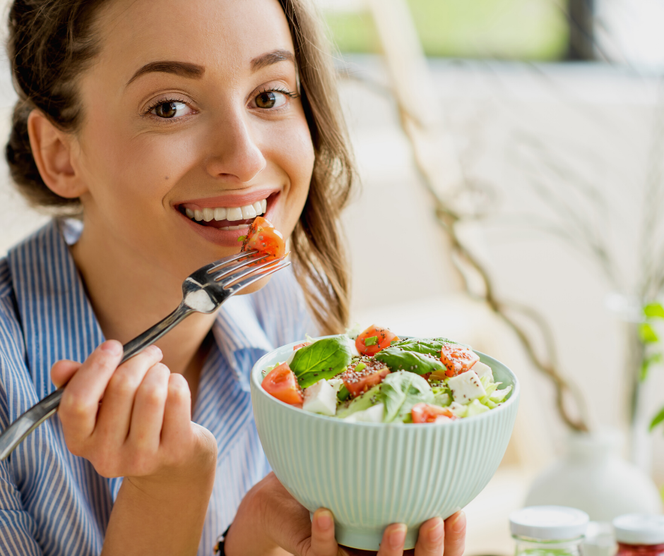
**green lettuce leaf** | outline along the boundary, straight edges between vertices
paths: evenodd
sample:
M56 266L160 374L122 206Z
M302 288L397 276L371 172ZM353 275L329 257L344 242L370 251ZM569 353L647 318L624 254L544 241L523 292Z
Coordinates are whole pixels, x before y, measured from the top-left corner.
M471 417L486 412L490 410L490 408L483 404L477 399L474 399L471 403L467 405L466 413L465 417Z
M306 388L322 379L329 379L339 374L350 364L352 357L350 346L347 340L343 336L324 338L297 350L289 366L296 376L301 387Z
M496 403L499 403L505 400L507 396L512 390L512 385L510 385L503 389L497 390L489 396L490 400Z
M385 406L385 413L384 422L389 423L396 420L403 421L411 411L413 406L418 403L433 403L434 395L427 381L423 378L411 372L401 371L389 373L380 385L380 396Z

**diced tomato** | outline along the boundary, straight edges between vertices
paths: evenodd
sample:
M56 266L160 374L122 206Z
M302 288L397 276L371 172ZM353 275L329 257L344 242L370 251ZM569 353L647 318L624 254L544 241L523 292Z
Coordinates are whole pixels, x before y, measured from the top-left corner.
M396 335L386 328L382 328L372 325L360 334L356 339L356 348L361 355L373 356L380 351L390 346L393 341L398 341L399 339Z
M304 342L299 344L298 344L293 347L293 351L295 351L301 348L306 346L311 345L311 342Z
M258 250L260 254L268 255L267 260L274 258L279 258L285 254L285 243L282 234L266 219L261 216L257 216L252 223L246 236L243 241L242 251Z
M266 375L262 382L262 386L264 390L276 398L288 404L295 405L301 405L304 399L302 391L298 384L296 376L290 368L287 363L283 363L276 367Z
M454 420L458 418L450 409L424 403L419 403L412 407L411 411L413 423L427 423L440 422L448 420Z
M446 376L451 377L456 376L469 370L479 359L478 355L468 348L457 344L443 344L441 352L441 362L446 366Z
M388 367L383 363L373 360L358 363L357 365L352 365L345 371L340 376L350 395L354 398L362 394L381 382L390 372ZM364 365L359 372L355 370L359 365Z

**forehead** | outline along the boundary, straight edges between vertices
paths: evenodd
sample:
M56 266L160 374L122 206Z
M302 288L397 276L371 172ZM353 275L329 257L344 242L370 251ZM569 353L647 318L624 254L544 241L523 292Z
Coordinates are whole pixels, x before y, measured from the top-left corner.
M98 60L101 64L128 76L145 64L159 60L175 60L233 71L249 70L251 60L260 55L278 49L294 51L287 20L277 0L115 0L99 13L96 23L96 31L100 39L101 48Z

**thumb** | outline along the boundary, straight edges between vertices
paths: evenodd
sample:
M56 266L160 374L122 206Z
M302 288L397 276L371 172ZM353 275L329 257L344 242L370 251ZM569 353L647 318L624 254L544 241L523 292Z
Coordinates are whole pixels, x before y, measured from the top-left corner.
M51 379L55 386L59 388L65 385L78 370L81 366L81 363L68 360L61 360L54 364L51 369Z

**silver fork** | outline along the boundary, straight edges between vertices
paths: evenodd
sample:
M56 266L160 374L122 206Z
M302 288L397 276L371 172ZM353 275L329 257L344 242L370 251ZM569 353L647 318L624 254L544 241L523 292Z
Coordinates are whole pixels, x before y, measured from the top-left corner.
M248 251L216 261L199 269L186 278L182 285L183 298L179 306L168 316L123 346L123 362L137 354L155 342L193 312L211 313L234 294L261 279L289 265L284 256L276 259L255 251ZM21 442L43 422L55 414L63 394L63 388L58 388L20 416L0 434L0 461L6 459Z

